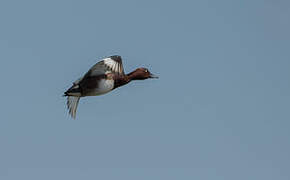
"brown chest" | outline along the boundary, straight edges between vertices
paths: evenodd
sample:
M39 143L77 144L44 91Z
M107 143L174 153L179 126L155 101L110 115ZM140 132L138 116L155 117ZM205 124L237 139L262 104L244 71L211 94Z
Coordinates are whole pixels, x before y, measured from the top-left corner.
M128 77L123 75L115 75L113 79L114 79L114 89L126 84L130 82L128 81L130 81Z

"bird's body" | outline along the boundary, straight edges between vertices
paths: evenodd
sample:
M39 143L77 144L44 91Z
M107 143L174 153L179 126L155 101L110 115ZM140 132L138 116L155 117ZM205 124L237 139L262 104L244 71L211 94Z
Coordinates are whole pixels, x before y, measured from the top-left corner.
M67 103L68 108L70 114L74 119L76 115L76 110L78 105L79 99L86 96L96 96L104 94L109 92L115 89L128 83L133 80L143 80L149 78L157 78L152 74L145 68L139 68L132 72L126 75L123 70L122 61L120 56L111 56L104 59L96 64L81 78L74 82L72 87L65 92L65 96L68 96Z

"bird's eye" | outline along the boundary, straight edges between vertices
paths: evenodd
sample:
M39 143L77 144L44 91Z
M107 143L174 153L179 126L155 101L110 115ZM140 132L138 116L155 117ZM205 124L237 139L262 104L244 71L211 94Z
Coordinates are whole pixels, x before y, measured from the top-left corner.
M148 71L146 68L145 70L146 74Z

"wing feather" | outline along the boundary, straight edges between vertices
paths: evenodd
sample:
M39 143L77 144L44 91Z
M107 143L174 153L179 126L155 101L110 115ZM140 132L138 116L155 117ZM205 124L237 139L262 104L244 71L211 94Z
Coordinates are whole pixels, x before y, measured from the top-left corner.
M78 105L80 98L81 97L72 96L68 96L67 99L67 108L69 109L69 113L71 116L71 117L75 119L76 115L76 113Z
M120 74L124 74L124 68L123 70L122 60L120 56L111 56L106 58L105 58L101 61L97 63L89 70L85 76L95 76L103 74L112 73Z

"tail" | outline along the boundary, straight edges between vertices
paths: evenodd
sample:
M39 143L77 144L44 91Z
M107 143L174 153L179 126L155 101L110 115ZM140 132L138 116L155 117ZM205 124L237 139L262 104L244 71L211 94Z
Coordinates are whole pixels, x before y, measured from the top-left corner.
M81 96L81 92L82 92L80 87L78 86L80 85L75 84L67 90L64 94L63 96Z
M69 113L71 116L71 117L75 119L76 115L76 112L80 98L81 97L72 96L68 96L67 99L67 108L69 109Z

